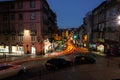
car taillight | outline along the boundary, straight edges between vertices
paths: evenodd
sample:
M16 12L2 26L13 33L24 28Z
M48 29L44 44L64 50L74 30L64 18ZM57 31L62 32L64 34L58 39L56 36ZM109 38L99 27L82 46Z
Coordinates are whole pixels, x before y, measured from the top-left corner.
M16 66L13 67L14 69L18 67Z
M21 67L21 65L20 65L13 66L14 69L20 67Z

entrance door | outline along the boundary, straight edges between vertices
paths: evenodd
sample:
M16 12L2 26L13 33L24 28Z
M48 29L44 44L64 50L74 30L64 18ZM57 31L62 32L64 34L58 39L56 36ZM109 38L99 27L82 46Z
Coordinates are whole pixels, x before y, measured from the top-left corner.
M31 53L35 55L36 54L36 50L34 46L30 47L32 48L31 51Z

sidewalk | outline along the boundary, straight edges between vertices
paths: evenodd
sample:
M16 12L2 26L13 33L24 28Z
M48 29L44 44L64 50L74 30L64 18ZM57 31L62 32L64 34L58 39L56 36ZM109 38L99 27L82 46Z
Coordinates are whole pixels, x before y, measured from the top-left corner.
M107 55L105 53L94 51L88 51L93 54L94 54L105 57Z
M34 58L43 57L41 55L37 55L27 54L21 54L23 55L17 54L5 54L7 55L2 56L4 55L0 55L0 63L5 63L14 61L19 60L27 59L32 58L30 59Z

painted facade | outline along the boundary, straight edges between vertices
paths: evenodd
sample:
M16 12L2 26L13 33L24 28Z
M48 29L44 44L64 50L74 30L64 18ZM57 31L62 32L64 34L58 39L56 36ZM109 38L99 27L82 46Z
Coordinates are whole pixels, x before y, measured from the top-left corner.
M43 54L44 52L44 45L43 43L44 39L49 38L51 37L52 33L49 34L50 31L49 28L54 31L56 31L52 29L57 29L56 26L56 16L52 10L50 8L46 0L10 0L12 1L8 1L0 2L0 37L0 50L1 54L3 52L10 53L14 53L19 54L17 53L23 54L27 53L34 54Z

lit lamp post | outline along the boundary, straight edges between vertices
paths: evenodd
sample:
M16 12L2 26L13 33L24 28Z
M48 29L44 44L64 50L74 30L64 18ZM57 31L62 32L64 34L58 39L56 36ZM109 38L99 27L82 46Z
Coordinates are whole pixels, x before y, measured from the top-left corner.
M118 17L118 23L120 26L120 14Z
M119 26L118 31L120 27L120 14L118 17L118 24ZM120 34L119 36L119 42L120 40ZM120 31L119 30L119 32L120 32Z

